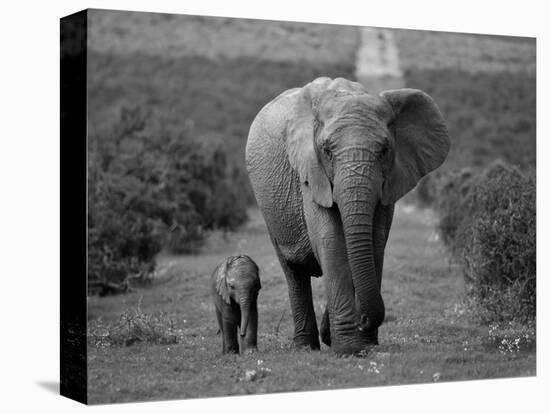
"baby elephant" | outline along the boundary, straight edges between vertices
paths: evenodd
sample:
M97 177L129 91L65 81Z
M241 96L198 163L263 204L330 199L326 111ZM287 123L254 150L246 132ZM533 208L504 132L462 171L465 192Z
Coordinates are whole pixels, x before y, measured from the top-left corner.
M216 314L223 340L223 353L239 353L239 342L237 336L238 328L240 328L240 351L257 349L257 336L258 320L257 301L258 293L261 288L258 266L248 255L230 256L216 268L211 277L211 286L216 310Z

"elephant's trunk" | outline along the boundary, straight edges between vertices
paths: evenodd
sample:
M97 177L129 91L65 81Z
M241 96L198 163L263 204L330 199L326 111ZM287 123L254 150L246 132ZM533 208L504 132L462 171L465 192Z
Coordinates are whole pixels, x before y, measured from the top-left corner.
M241 338L246 336L250 315L250 310L251 304L249 298L244 298L240 300L241 317L240 330L240 334Z
M375 266L373 243L373 219L375 208L379 200L382 176L378 166L368 151L361 149L354 149L340 154L340 167L337 174L337 186L335 183L335 196L342 219L348 257L355 293L356 309L359 313L358 330L363 331L372 331L382 324L385 314L385 310L376 273Z

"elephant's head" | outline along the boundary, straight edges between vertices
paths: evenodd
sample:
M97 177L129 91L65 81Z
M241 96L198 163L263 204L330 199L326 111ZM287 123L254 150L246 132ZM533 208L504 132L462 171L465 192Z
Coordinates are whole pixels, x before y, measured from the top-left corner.
M256 312L257 298L261 285L259 277L259 270L255 262L246 255L229 257L221 268L217 280L216 289L225 302L230 304L232 300L240 306L241 313L240 332L240 336L246 336L248 326L251 313Z
M442 164L450 148L450 142L443 118L432 98L422 91L413 89L388 90L377 96L368 94L360 84L341 79L319 78L294 93L292 113L287 123L287 148L289 161L299 176L304 198L325 208L337 209L341 218L355 294L358 330L371 332L383 322L385 310L374 265L372 231L374 210L378 203L385 205L394 203L414 187L419 179Z

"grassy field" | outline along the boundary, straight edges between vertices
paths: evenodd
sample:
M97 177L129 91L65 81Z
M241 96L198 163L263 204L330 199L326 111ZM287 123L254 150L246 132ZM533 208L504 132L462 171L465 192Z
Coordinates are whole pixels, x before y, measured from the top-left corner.
M452 68L456 70L472 73L487 72L493 73L497 72L534 73L536 69L536 43L534 38L445 32L392 29L392 33L397 41L401 65L407 69L422 69L435 70Z
M387 308L386 320L380 331L380 344L366 357L337 357L324 345L320 352L294 350L291 345L292 327L285 281L259 212L252 209L250 222L238 232L225 235L214 233L201 254L163 258L160 263L160 281L152 287L126 295L107 298L89 297L89 316L92 327L105 326L127 310L139 306L142 313L157 315L162 312L172 321L178 343L167 345L135 344L125 347L104 347L96 345L92 336L89 348L89 398L92 403L201 397L242 394L342 388L535 375L536 364L534 338L526 339L523 333L479 325L472 321L463 302L463 279L458 268L450 262L434 231L435 216L428 210L417 210L410 206L399 205L386 253L383 293ZM260 265L262 284L259 300L260 327L258 352L250 355L222 355L213 306L208 289L208 275L224 257L240 252L248 253ZM318 319L325 303L321 278L314 280L315 307ZM522 339L520 348L506 345L518 338Z
M90 49L101 53L121 55L130 55L136 53L144 53L151 56L161 56L175 58L186 56L203 56L211 58L224 57L228 58L251 57L263 60L276 61L293 61L297 59L310 62L333 62L353 60L358 40L357 28L349 26L232 18L175 14L146 13L122 11L91 10L90 15Z

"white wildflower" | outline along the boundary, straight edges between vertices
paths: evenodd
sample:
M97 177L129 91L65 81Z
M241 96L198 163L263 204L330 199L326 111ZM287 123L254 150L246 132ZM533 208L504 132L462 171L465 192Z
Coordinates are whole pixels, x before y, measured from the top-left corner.
M257 371L255 370L247 370L245 373L244 381L254 381L257 377Z

